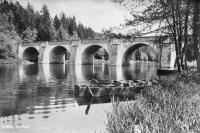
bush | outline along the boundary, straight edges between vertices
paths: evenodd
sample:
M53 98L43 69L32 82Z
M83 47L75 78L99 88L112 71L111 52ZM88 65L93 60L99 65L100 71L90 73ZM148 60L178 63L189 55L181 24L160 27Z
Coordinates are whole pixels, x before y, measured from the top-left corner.
M198 74L194 74L188 81L188 76L184 75L172 76L166 77L161 79L159 84L148 87L143 90L140 96L136 101L132 102L128 102L122 103L114 101L112 111L107 113L108 121L107 126L108 130L112 133L132 133L137 131L144 133L155 133L159 132L164 133L180 133L197 132L200 128L200 89L199 91L200 85L195 82L193 77ZM187 78L180 78L185 76Z

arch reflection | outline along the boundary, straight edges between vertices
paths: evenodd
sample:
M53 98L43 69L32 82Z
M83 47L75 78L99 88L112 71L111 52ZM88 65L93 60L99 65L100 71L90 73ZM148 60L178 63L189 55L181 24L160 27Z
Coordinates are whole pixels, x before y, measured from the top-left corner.
M49 80L54 79L60 79L71 82L84 81L88 80L90 78L110 80L138 80L136 79L143 80L149 80L156 77L157 75L157 65L156 63L148 62L130 62L131 65L127 66L109 66L108 64L94 65L80 65L60 64L52 64L48 65L40 64L33 64L23 65L19 67L19 73L20 79L21 81L25 79L35 79L33 78L39 79L42 81L49 82Z
M123 76L125 80L149 80L157 77L157 65L156 63L146 62L131 62L131 65L129 66L123 66L122 69Z

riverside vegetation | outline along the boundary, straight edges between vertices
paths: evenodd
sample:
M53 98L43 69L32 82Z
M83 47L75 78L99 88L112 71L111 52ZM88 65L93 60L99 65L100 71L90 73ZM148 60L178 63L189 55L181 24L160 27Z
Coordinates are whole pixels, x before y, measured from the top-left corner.
M116 100L113 101L112 110L111 112L107 112L108 123L107 124L107 128L110 133L163 133L194 133L200 131L200 73L194 72L184 72L181 74L172 75L163 77L160 78L158 83L146 88L142 90L141 94L138 95L135 101L131 102L125 102L121 103Z

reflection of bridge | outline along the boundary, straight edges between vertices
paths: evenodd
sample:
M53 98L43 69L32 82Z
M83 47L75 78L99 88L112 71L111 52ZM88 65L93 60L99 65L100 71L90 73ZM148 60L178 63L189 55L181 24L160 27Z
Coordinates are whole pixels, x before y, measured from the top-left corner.
M93 64L94 55L97 51L100 48L104 48L107 52L109 56L109 64L112 65L128 65L132 55L133 51L140 47L145 46L150 46L156 50L157 52L159 51L159 47L158 46L154 44L154 37L141 37L139 38L135 38L134 40L130 41L120 39L108 40L79 40L60 42L54 42L28 43L24 43L20 45L19 44L18 53L18 57L22 59L28 60L33 62L44 63L65 63L66 55L70 54L69 58L69 62L72 64ZM174 58L171 58L170 65L171 66L173 66L174 62ZM171 52L171 57L174 56L174 52Z

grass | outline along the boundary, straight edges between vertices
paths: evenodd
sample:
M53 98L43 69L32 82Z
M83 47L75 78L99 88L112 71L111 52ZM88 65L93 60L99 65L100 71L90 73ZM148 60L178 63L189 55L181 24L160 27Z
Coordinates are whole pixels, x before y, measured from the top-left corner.
M132 133L136 132L141 133L193 133L200 132L200 74L194 72L190 73L186 72L184 73L165 77L161 77L158 84L154 84L153 86L145 88L136 100L132 102L123 102L123 103L113 99L112 111L107 113L108 122L107 124L107 128L110 133Z

